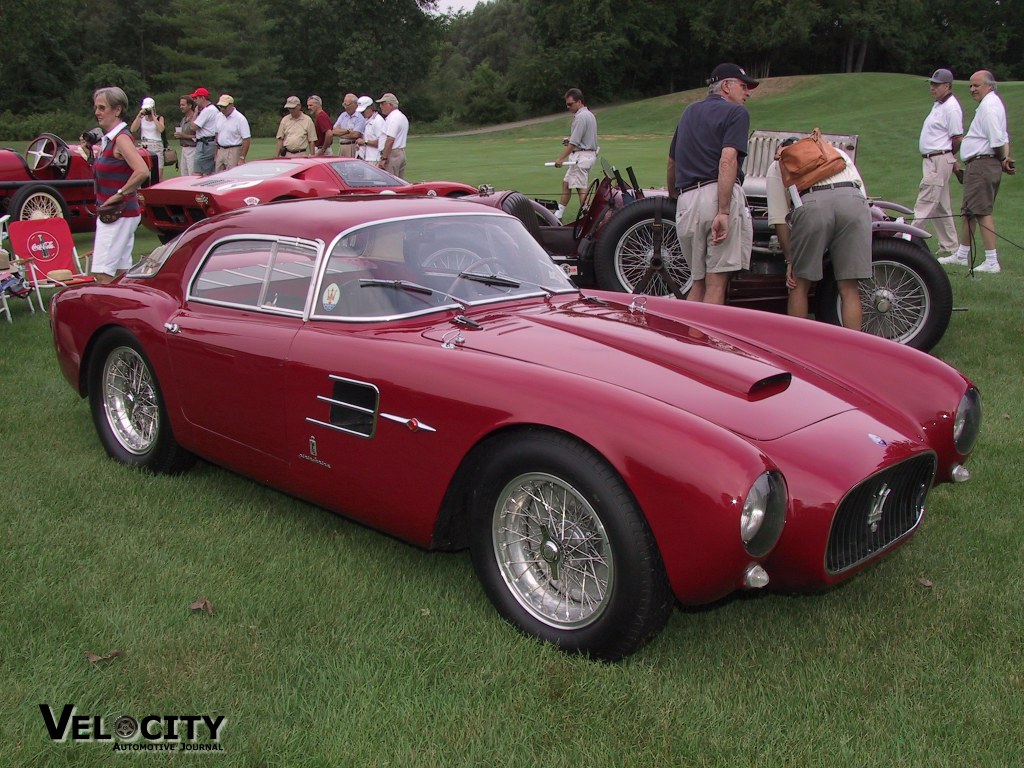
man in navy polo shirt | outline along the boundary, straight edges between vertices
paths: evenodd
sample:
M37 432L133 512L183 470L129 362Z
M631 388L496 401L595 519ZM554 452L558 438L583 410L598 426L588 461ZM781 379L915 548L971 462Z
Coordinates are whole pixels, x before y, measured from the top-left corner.
M670 147L667 171L667 182L670 193L678 196L676 226L682 253L690 267L693 281L688 300L724 304L730 273L749 267L752 242L752 222L741 185L743 177L740 167L747 152L749 116L744 104L750 93L760 83L735 64L727 63L716 66L709 80L709 92L706 98L687 107L682 114Z

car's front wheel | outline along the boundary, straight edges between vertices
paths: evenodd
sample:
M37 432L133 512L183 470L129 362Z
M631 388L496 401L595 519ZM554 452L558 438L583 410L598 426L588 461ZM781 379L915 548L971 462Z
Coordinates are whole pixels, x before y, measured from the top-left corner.
M859 282L863 314L862 328L866 332L924 351L930 350L943 336L952 315L952 289L948 276L928 250L901 238L882 237L874 239L872 249L872 278ZM835 280L822 280L817 289L815 317L834 324L841 324L841 303Z
M57 190L47 185L35 184L22 187L12 196L9 208L12 220L27 220L45 218L68 218L68 213L63 199Z
M175 473L187 469L194 461L194 457L176 442L169 422L160 389L151 365L137 340L124 329L114 329L106 332L98 341L91 358L89 370L89 393L92 416L101 442L109 456L124 464L144 468L156 473Z
M636 650L665 624L674 604L664 567L652 534L634 498L613 468L591 449L566 436L555 433L537 432L503 440L488 448L471 505L471 549L474 567L489 597L503 617L521 630L568 650L614 661Z

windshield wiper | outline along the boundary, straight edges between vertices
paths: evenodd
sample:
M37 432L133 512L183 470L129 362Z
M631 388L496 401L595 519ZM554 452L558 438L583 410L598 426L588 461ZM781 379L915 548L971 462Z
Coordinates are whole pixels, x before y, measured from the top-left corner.
M420 284L405 280L387 280L375 278L363 278L359 280L361 287L382 287L391 288L407 292L428 295L432 295L437 294L446 297L456 304L461 310L465 310L468 306L463 301L452 295L442 291L435 290Z
M518 280L503 275L493 274L484 274L472 272L460 272L458 277L471 281L482 283L488 285L500 287L506 287L514 289L522 287L524 284L542 291L549 297L556 295L553 290L545 286L530 281Z

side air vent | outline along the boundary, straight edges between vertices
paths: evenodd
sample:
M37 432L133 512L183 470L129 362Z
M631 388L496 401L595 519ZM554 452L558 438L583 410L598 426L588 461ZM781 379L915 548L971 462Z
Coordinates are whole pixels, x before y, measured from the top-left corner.
M379 391L375 386L330 374L331 396L317 395L317 415L319 416L326 404L326 418L307 417L307 422L367 438L374 436L379 405Z

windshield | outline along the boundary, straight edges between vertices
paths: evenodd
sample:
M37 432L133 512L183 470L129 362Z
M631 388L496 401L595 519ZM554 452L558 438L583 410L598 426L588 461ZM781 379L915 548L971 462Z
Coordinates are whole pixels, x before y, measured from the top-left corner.
M517 219L499 214L469 214L420 217L372 224L346 233L332 246L319 286L312 316L333 319L377 320L527 297L543 297L577 290Z
M336 161L330 166L342 178L346 185L352 188L374 188L407 186L409 183L382 170L373 165L360 160Z

